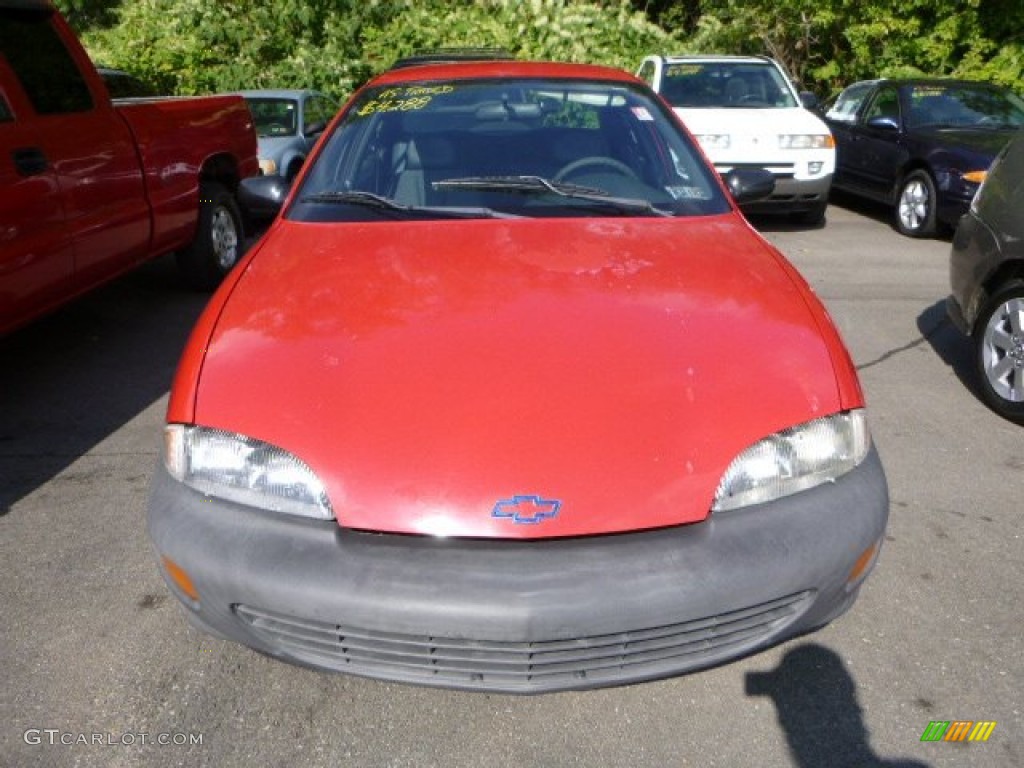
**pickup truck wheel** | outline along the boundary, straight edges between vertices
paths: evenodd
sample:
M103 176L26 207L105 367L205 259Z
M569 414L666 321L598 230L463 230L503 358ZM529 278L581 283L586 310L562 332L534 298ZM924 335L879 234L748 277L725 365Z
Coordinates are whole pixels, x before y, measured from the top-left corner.
M177 254L177 263L187 281L194 287L201 290L210 290L215 288L240 258L243 246L243 230L241 214L233 197L220 183L205 182L200 185L199 195L200 199L199 218L195 237L191 245Z

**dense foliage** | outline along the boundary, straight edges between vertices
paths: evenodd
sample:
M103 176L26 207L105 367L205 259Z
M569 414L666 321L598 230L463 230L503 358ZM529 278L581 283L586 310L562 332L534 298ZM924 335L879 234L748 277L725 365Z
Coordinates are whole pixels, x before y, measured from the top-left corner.
M95 59L136 73L169 92L196 93L258 87L313 87L341 96L401 56L423 49L458 46L502 47L519 57L597 62L634 70L645 53L712 52L765 53L780 59L805 86L824 96L853 80L887 75L916 74L977 78L1002 83L1024 93L1024 3L1017 0L672 0L257 0L58 0L57 4L79 30Z

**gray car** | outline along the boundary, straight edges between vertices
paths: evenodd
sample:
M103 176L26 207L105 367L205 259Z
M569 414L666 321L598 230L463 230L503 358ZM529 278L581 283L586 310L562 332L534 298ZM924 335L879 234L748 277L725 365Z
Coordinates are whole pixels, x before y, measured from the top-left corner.
M279 175L290 181L297 174L310 150L336 110L335 104L325 95L316 91L299 89L279 89L275 90L253 90L240 92L248 104L253 116L258 138L258 151L261 170L264 175Z
M965 216L960 220L952 246L950 271L952 292L947 303L948 312L956 327L973 338L976 365L980 375L983 396L992 409L1012 421L1024 424L1024 215L1024 131L1020 131L996 158Z

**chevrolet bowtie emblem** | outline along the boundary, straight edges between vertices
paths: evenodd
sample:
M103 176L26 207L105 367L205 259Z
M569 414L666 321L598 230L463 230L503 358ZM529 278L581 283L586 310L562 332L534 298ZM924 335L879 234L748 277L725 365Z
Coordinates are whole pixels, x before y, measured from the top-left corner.
M492 518L510 518L515 524L537 524L549 519L556 517L561 505L561 501L544 499L535 495L516 495L512 499L500 500L496 503L492 511Z

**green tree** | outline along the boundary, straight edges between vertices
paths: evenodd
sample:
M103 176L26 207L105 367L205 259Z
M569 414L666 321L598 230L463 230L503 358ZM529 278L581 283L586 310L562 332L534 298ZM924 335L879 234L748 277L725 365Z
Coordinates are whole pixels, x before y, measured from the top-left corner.
M802 85L825 96L854 80L906 73L986 79L1024 91L1024 2L1017 0L681 0L221 0L58 0L97 60L132 71L169 92L188 94L258 87L313 87L341 97L400 57L423 49L458 46L501 46L518 57L600 63L633 70L645 54L689 51L768 54L780 60Z
M121 0L56 0L55 5L75 29L80 33L91 28L111 26L117 22L117 8L121 5Z
M1024 83L1024 5L1017 0L840 0L703 0L696 31L689 46L705 51L766 53L780 60L803 84L829 93L854 80L884 76L917 75L982 78L1020 89Z
M600 3L575 0L479 0L473 3L456 3L443 0L410 0L398 4L402 9L382 25L366 28L363 38L367 60L376 69L384 68L396 58L421 50L449 47L496 47L504 49L520 58L600 63L633 70L645 54L672 46L672 37L625 1Z

